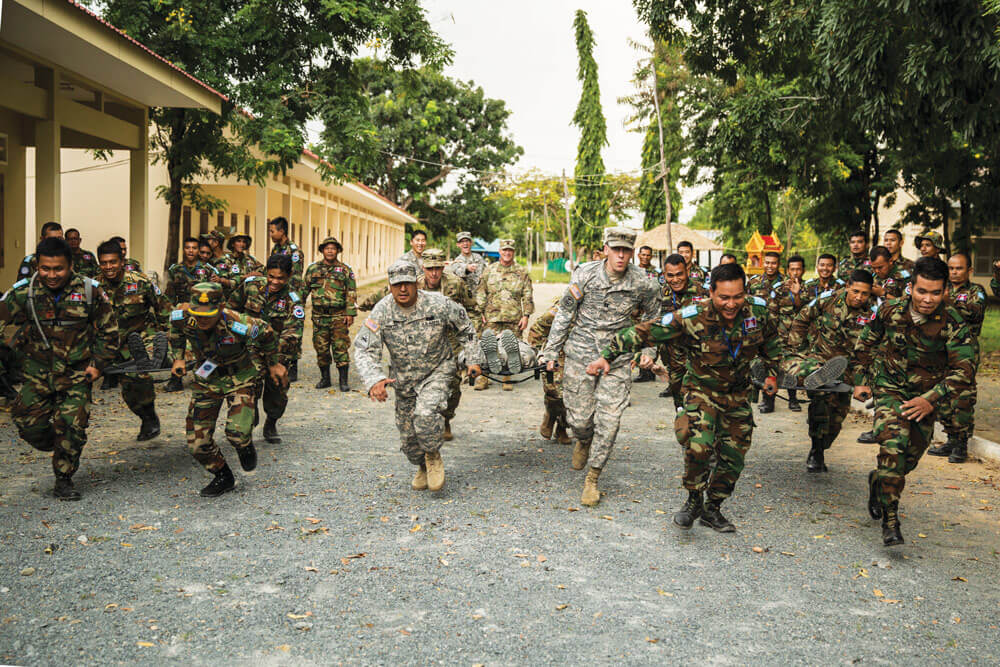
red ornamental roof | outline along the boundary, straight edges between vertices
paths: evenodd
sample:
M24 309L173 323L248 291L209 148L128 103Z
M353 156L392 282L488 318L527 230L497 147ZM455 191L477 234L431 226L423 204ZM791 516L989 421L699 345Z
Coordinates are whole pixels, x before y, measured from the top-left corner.
M762 235L761 237L766 247L777 247L781 245L773 235Z

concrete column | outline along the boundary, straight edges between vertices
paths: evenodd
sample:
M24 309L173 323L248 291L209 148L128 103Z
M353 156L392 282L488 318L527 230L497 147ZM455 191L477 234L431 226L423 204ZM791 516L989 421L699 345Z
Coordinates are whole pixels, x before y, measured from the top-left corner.
M129 235L128 246L131 254L138 259L146 270L157 270L154 259L149 256L148 243L151 239L148 230L149 204L149 166L148 143L148 111L144 111L142 117L139 148L130 151L129 179Z
M57 112L56 96L60 78L58 71L49 68L37 67L35 73L35 84L48 91L46 119L35 122L35 170L36 174L35 191L35 207L36 229L40 229L45 222L61 220L61 128Z
M15 114L0 109L0 126L7 135L7 167L0 167L0 172L3 176L4 199L0 213L0 221L3 225L3 266L0 270L0 290L4 290L18 279L17 270L23 257L33 252L36 241L33 234L29 239L26 231L27 197L27 159L22 132L18 128L21 119Z

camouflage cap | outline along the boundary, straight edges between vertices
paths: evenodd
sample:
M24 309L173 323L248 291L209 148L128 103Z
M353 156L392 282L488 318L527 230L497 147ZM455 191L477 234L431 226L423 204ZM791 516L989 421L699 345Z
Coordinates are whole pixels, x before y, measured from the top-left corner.
M190 303L188 309L189 314L197 316L210 317L217 315L223 300L223 290L219 284L210 282L202 282L196 284L191 287L190 298Z
M612 248L623 248L632 249L634 248L637 235L636 231L625 227L617 226L615 227L608 227L604 229L604 244Z
M457 233L456 238L456 243L461 241L466 240L472 241L473 239L471 232L462 231Z
M499 239L499 250L512 250L516 249L516 244L514 239Z
M329 244L334 244L339 252L343 250L341 243L334 237L331 236L326 238L319 244L318 249L321 253L325 246Z
M225 242L231 232L230 228L221 225L214 228L209 234L212 237L218 240L221 244Z
M931 242L935 248L941 251L944 251L944 244L942 236L938 232L932 231L928 231L917 235L915 238L915 246L919 249L922 241L925 239Z
M415 283L418 277L418 269L415 264L407 260L399 259L389 266L387 271L389 284L392 285L408 282Z
M227 249L232 250L235 242L236 241L241 239L244 240L246 245L244 250L249 250L252 244L252 238L247 234L234 234L226 243Z
M435 248L431 248L425 250L421 257L423 262L424 268L443 268L446 264L446 257L443 250Z

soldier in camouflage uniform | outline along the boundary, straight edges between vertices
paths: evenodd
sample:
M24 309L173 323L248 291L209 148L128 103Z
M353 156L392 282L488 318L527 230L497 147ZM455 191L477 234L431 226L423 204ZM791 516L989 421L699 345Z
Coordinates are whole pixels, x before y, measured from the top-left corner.
M747 293L752 296L756 296L767 301L770 297L771 292L781 285L783 278L780 272L780 254L773 251L769 251L764 254L763 261L763 273L751 276L747 282Z
M898 229L888 229L883 236L883 245L890 253L890 262L892 265L893 277L898 278L903 276L898 275L901 270L905 270L908 274L912 274L914 263L913 261L902 256L901 252L903 243L903 235ZM907 275L906 280L910 279Z
M784 349L788 350L787 343L790 324L797 314L808 301L818 295L807 296L816 290L810 283L819 282L815 279L803 283L802 278L804 274L804 258L799 255L793 255L787 261L786 278L772 292L768 301L769 313L777 325ZM800 412L802 408L797 398L797 390L789 389L788 407L790 411ZM773 412L775 408L774 397L765 396L759 407L761 413ZM835 259L827 255L831 260L827 280L831 274Z
M922 257L940 258L940 254L945 251L945 245L942 237L940 233L933 231L928 231L917 235L915 238L915 245L919 251Z
M240 281L250 276L262 276L264 272L264 265L248 252L252 243L252 238L246 234L237 234L228 239L226 246L228 250L226 257L229 269L229 276L233 283L233 290L237 287Z
M304 257L298 246L288 238L288 221L283 217L278 217L268 221L268 233L272 242L271 255L288 255L292 261L292 275L290 281L290 289L300 294L304 294L305 290L303 278ZM296 382L298 378L298 358L296 356L288 370L288 377L290 382Z
M690 281L704 287L708 277L708 271L694 261L695 257L693 244L687 241L680 241L677 246L677 253L684 258L686 266L688 278Z
M28 278L37 271L37 259L35 254L29 254L23 258L19 266L17 275L19 279ZM40 240L44 240L47 238L58 238L62 239L64 237L62 228L59 223L50 221L43 224L40 235Z
M504 330L510 330L518 339L527 327L528 321L534 309L532 283L530 276L525 268L514 261L515 243L513 239L501 239L499 243L500 251L500 258L498 262L488 265L483 273L475 296L478 310L482 315L483 323L482 330L490 329L498 334ZM476 390L487 388L489 384L485 376L477 379ZM509 384L505 384L504 389L512 388Z
M427 239L427 234L422 230L416 230L411 236L410 243L411 249L402 255L399 259L409 261L418 267L418 275L423 269L423 262L422 255L426 247Z
M1000 297L1000 261L998 261L993 263L993 277L991 278L990 285L991 290L995 296Z
M126 240L120 236L112 236L109 240L118 243L121 248L122 256L124 259L124 269L127 271L142 273L140 261L136 259L128 256Z
M468 232L459 232L456 236L456 241L461 253L446 267L445 271L465 280L469 295L475 295L481 278L488 263L482 255L471 252L473 240L472 235ZM474 303L472 309L467 309L470 319L477 328L477 333L481 331L482 323L481 314Z
M661 286L665 284L660 270L653 266L651 262L653 252L651 246L645 245L640 247L637 253L638 267L643 270L647 278L656 282Z
M685 403L675 422L676 435L685 452L684 486L690 493L684 507L672 517L677 526L687 529L700 517L702 523L720 532L731 532L736 529L720 512L721 503L731 495L743 469L754 426L750 397L750 365L759 359L765 364L766 377L763 392L774 394L777 387L775 375L782 354L776 323L769 317L766 301L758 297L746 297L746 275L738 264L719 265L711 273L710 300L687 306L677 313L665 313L661 319L648 322L618 332L588 369L590 373L606 372L612 362L643 347L685 340L690 347L684 381ZM717 463L713 470L711 464L713 452Z
M216 282L222 286L225 297L240 283L240 278L234 278L231 274L231 257L225 250L225 245L227 238L228 228L221 226L217 226L211 232L201 235L201 239L208 243L211 250L211 257L206 262L215 269L216 274L210 281Z
M969 328L974 354L973 375L969 390L949 395L947 402L940 408L938 416L948 436L947 442L941 446L928 450L928 454L948 457L950 463L964 463L968 457L967 447L974 429L974 414L977 397L976 373L980 359L979 339L985 315L987 295L982 287L970 281L971 261L966 253L956 253L948 260L949 278L947 302L961 314Z
M182 249L182 261L174 264L169 267L166 274L167 280L164 294L174 308L181 308L180 304L189 302L191 286L200 282L218 281L218 270L210 264L201 260L199 256L199 240L194 237L189 237L183 240ZM170 375L165 388L165 392L176 392L184 390L181 379L174 375Z
M418 290L441 293L462 307L468 313L470 308L474 309L476 304L469 291L464 280L454 275L444 273L446 262L444 250L432 248L424 251L422 258L424 265L423 275L419 276L416 284ZM445 421L442 439L448 441L452 440L451 421L454 417L461 398L461 386L462 374L461 369L456 367L456 372L450 391L447 406L443 414ZM462 349L462 342L452 333L450 338L454 354L457 360Z
M283 255L272 255L265 268L266 276L252 276L245 278L229 297L226 306L230 309L267 322L278 338L278 363L287 368L292 360L300 356L304 323L304 299L288 287L291 273L291 259ZM262 373L255 386L255 413L259 415L258 403L263 397L263 406L266 417L263 429L263 436L268 443L276 444L282 442L275 425L283 415L288 404L288 386L284 383L274 382L267 373Z
M96 279L100 271L96 255L81 248L81 236L79 230L71 228L65 231L65 238L70 247L73 254L73 272L91 278Z
M673 254L664 259L664 270L662 276L664 280L661 301L661 313L676 312L693 303L698 303L708 298L708 292L701 283L691 280L687 273L687 265L681 254ZM660 397L673 397L675 412L683 407L682 382L684 377L688 350L680 341L670 346L664 345L659 347L658 354L668 374L667 388L660 393Z
M849 245L850 255L841 260L837 267L836 278L840 280L842 284L846 284L855 269L864 268L866 263L869 259L869 248L866 231L861 230L855 230L849 236Z
M444 468L440 453L444 424L443 416L457 366L449 336L454 334L463 345L469 377L480 374L479 352L474 329L463 308L440 293L417 290L418 268L410 261L397 260L388 269L388 280L392 294L379 302L365 321L354 341L355 361L366 390L372 400L385 402L389 385L396 389L395 419L401 438L401 450L418 469L411 485L414 490L439 490L444 484ZM389 377L382 370L382 345L388 349L390 357Z
M845 289L825 292L815 297L793 317L787 328L786 354L783 366L785 371L802 379L817 370L826 362L836 357L850 357L861 332L873 315L875 307L871 294L873 279L868 271L856 268ZM808 392L810 401L808 405L808 427L811 444L806 466L809 473L826 472L825 453L839 435L844 420L849 411L851 397L849 393L820 392Z
M550 381L548 373L542 375L543 399L545 410L539 432L546 439L552 438L554 429L556 440L561 444L571 444L572 440L567 431L566 415L562 395L563 370L566 358L562 354L558 359ZM560 298L555 299L549 309L535 319L528 331L528 343L537 350L543 349L548 339L558 308Z
M348 349L350 343L348 331L357 314L355 273L349 266L337 259L343 247L335 237L327 237L318 247L324 258L310 265L305 273L303 303L307 297L312 296L313 343L322 379L314 386L319 389L331 387L330 365L335 362L338 370L340 391L349 392L348 374L350 361Z
M975 356L969 328L957 310L946 304L948 269L940 259L924 257L916 262L910 295L883 303L863 330L856 345L850 370L855 380L855 397L862 401L875 390L875 434L880 446L877 469L869 473L869 511L874 519L883 518L883 540L886 545L903 544L899 521L898 506L906 475L915 469L931 438L934 422L933 413L952 396L969 391L974 375Z
M112 306L99 286L92 280L73 273L71 249L62 238L48 238L40 242L36 249L38 272L20 280L0 299L0 323L14 327L13 347L24 352L24 383L11 412L20 437L35 449L53 452L52 465L56 480L53 495L62 500L77 500L81 497L70 479L78 468L81 452L86 442L91 400L91 385L111 362L118 346L118 330Z
M101 270L100 285L110 301L114 309L122 344L117 351L116 363L122 363L132 360L130 349L125 343L130 334L137 333L147 345L156 333L166 331L172 306L161 292L158 286L142 273L126 271L120 245L112 240L100 244L97 251ZM129 409L141 419L141 427L136 439L141 442L151 439L160 433L160 423L155 408L155 391L151 376L147 374L129 375L121 375L121 395Z
M263 368L274 384L287 384L286 367L279 363L277 335L265 321L224 308L222 287L216 283L198 283L192 289L190 304L171 313L170 344L174 360L173 373L182 377L185 373L184 350L190 345L197 359L186 423L187 443L194 458L214 475L212 481L199 492L203 497L215 497L235 488L234 475L214 439L216 421L224 401L230 405L224 434L237 451L242 468L248 472L257 466L257 453L252 441L256 381Z
M818 297L822 294L829 291L836 291L844 288L849 280L855 269L847 270L845 279L840 277L840 272L835 278L834 273L836 266L836 257L831 254L823 253L817 259L816 268L817 276L804 282L802 286L802 294L803 302L807 302ZM872 272L867 254L863 262L857 262L853 256L844 260L859 264L857 268L864 269Z
M597 481L611 454L619 428L622 415L628 404L631 384L630 358L622 358L606 369L602 377L596 378L587 375L587 364L597 356L615 332L628 325L636 313L642 321L656 317L660 309L658 289L632 261L636 232L623 227L609 227L604 230L604 260L584 264L574 270L570 283L561 300L545 346L539 356L539 363L547 363L549 370L555 370L555 363L563 353L565 360L562 388L567 421L576 440L571 465L577 471L589 466L580 503L590 506L598 505L600 497ZM651 356L655 353L650 349L645 352Z

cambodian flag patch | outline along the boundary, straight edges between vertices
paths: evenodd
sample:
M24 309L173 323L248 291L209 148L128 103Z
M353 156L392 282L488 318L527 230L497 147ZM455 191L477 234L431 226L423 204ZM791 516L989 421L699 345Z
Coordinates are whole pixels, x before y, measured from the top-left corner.
M751 330L757 328L758 322L756 317L751 317L744 319L743 324L745 330Z
M221 338L220 344L229 345L234 345L236 342L235 336L228 335Z
M286 305L286 301L284 299L280 299L276 302L275 307L277 310L281 310L285 309Z
M84 301L84 295L79 293L71 293L68 297L68 301L79 302Z
M863 326L868 324L871 318L868 316L863 314L858 316L857 320L857 324Z
M127 283L125 289L126 293L134 293L138 292L138 284L136 283Z
M969 295L967 293L964 293L956 295L955 300L958 302L967 302L968 300Z

